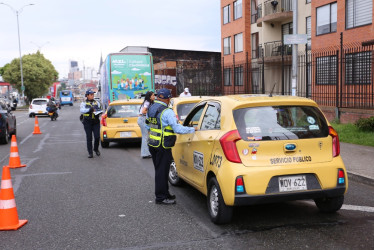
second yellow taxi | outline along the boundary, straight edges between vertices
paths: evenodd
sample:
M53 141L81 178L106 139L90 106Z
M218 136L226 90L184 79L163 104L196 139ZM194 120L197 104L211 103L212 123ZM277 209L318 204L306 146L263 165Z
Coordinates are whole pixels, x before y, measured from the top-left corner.
M110 142L136 141L140 141L142 136L140 128L137 122L139 109L144 100L142 99L132 99L128 100L121 100L113 101L109 106L106 111L104 115L102 115L100 134L101 144L103 148L108 148Z

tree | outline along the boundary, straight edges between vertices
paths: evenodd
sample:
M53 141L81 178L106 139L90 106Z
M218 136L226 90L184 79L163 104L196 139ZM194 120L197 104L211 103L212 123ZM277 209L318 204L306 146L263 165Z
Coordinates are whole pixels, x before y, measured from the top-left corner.
M23 69L23 75L25 90L25 96L27 96L28 100L44 95L48 92L48 89L58 77L58 73L50 61L44 57L45 56L38 51L36 52L38 53L26 55L22 57ZM20 63L19 59L13 59L11 63L7 67L3 67L4 71L2 77L3 75L3 80L8 82L14 85L18 90L21 94L21 87L22 85L21 80Z

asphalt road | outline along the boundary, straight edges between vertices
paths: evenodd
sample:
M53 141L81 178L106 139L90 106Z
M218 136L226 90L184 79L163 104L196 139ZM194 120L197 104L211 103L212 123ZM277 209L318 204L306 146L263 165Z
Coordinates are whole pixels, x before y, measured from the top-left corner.
M232 223L228 225L218 226L210 222L204 196L187 185L180 187L171 187L171 192L177 195L177 205L173 206L154 205L154 171L151 159L140 159L140 144L113 144L107 149L101 149L102 155L91 159L87 158L84 130L79 120L79 103L72 107L63 107L57 121L52 121L48 118L38 118L42 135L32 135L35 118L29 118L26 111L16 111L17 121L17 141L22 164L28 164L25 168L11 170L12 180L18 212L20 219L27 219L28 223L17 231L0 231L0 249L305 249L372 249L374 240L374 187L351 181L343 208L336 214L321 214L312 201L301 201L236 208ZM0 164L7 165L9 160L10 145L0 145Z

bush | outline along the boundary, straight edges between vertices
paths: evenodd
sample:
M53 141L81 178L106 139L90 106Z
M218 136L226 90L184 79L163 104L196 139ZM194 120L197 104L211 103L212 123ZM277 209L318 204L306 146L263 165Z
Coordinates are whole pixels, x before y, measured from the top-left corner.
M373 132L374 130L374 116L367 118L361 118L355 122L355 125L359 130L364 131L369 131Z

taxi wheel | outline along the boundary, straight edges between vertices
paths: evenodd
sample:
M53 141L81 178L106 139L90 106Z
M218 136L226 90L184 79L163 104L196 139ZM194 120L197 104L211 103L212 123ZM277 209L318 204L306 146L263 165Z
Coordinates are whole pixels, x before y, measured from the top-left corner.
M100 141L101 143L101 147L104 148L108 148L109 146L109 142L106 142Z
M321 212L328 213L332 213L338 211L342 206L344 202L344 197L343 195L341 196L329 198L324 198L316 199L314 200L316 205L319 209Z
M211 220L213 222L216 224L222 224L229 223L231 220L233 213L233 207L231 206L227 206L224 202L222 194L218 183L216 179L214 177L209 180L208 186L208 190L207 203Z
M177 171L175 162L173 160L170 165L169 172L169 174L168 179L171 185L175 186L179 186L181 185L183 181L179 178Z

